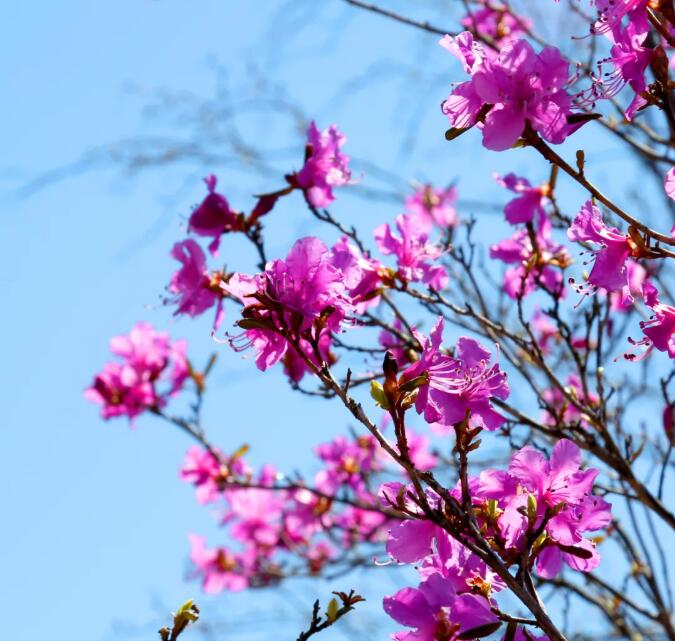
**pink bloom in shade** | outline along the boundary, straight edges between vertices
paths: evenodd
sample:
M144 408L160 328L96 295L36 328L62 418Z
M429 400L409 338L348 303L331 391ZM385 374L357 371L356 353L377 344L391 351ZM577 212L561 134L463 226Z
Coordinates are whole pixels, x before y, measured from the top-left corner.
M565 424L574 424L579 423L588 429L589 424L586 418L578 408L568 402L558 388L551 388L543 391L543 399L556 410L555 415L544 410L542 421L546 424L551 425L556 425L558 416ZM589 389L587 397L584 393L582 384L577 375L571 373L566 380L566 386L571 393L583 404L592 407L596 406L599 401L598 396Z
M282 492L256 488L246 489L233 489L225 491L225 497L230 507L230 511L226 513L223 522L227 523L231 522L230 534L233 538L246 544L252 544L258 548L272 549L279 539L280 529L280 520L284 503Z
M552 143L560 143L580 125L571 125L566 121L572 112L572 97L564 90L569 78L569 65L556 48L547 47L538 54L526 40L514 40L504 45L496 57L487 57L468 31L454 38L446 35L441 41L441 45L459 58L465 69L471 76L471 80L456 86L442 108L453 127L464 128L473 126L486 113L482 125L484 147L497 151L510 149L522 134L527 121L544 139Z
M440 423L446 426L452 426L462 421L469 415L469 422L472 427L482 427L494 431L504 423L505 418L493 409L491 399L495 397L504 400L509 396L509 390L505 372L501 371L497 363L491 364L491 353L472 338L460 337L456 344L454 358L445 355L440 350L444 325L444 318L440 317L428 337L416 336L423 348L422 357L402 374L402 381L408 381L424 375L427 382L420 386L415 406L418 413L423 415L427 423Z
M426 436L418 434L407 428L406 433L410 459L417 469L423 471L427 471L433 469L438 463L438 458L434 455L430 449L430 441Z
M513 236L490 247L490 257L515 266L506 270L504 276L503 289L508 296L514 299L527 295L542 285L551 292L564 296L562 273L559 268L564 268L570 263L566 248L552 240L550 225L546 223L533 235L537 245L533 245L532 237L527 229L519 229Z
M222 319L222 291L219 286L223 276L216 273L213 277L209 274L206 264L206 257L200 246L191 238L175 244L170 255L183 265L172 277L168 289L174 296L173 302L177 304L176 314L186 314L191 317L197 316L216 304L216 315L213 328L216 330Z
M225 481L230 477L242 477L251 473L250 469L241 457L237 456L227 459L219 451L220 462L210 452L199 446L192 446L186 453L184 462L179 472L180 479L196 486L196 499L199 504L205 504L213 502L221 497Z
M500 47L509 42L524 35L526 30L531 27L531 22L526 18L512 14L506 7L484 3L483 8L470 13L460 21L462 26L483 36L487 36L496 42Z
M584 296L595 292L599 286L608 291L618 290L628 286L627 262L633 251L629 236L621 233L618 229L608 227L604 224L600 210L589 200L583 206L568 230L567 235L570 240L578 242L589 242L600 245L600 249L591 251L595 263L588 278L588 286L576 285L575 289Z
M241 591L248 587L249 581L246 575L252 564L252 560L248 554L236 554L225 548L207 549L204 537L192 534L189 537L192 547L191 560L195 568L192 577L201 577L204 592L214 594L219 593L225 590L232 591Z
M632 308L635 298L641 298L644 283L648 282L648 272L644 267L635 261L629 258L626 263L627 275L627 283L621 291L615 291L610 294L611 306L611 310L619 312L625 312Z
M404 588L392 596L384 598L383 605L385 612L398 623L414 629L413 631L399 632L391 636L396 641L450 641L471 630L492 623L497 624L499 619L491 610L491 604L485 597L473 594L457 595L450 581L438 574L433 574L421 583L418 588Z
M606 33L607 31L620 25L625 16L629 16L629 22L640 26L648 24L646 9L650 0L596 0L595 3L599 13L599 18L591 28L591 33Z
M544 207L550 194L550 187L547 182L538 187L532 187L527 179L518 177L511 173L503 177L495 173L494 178L501 186L519 195L509 202L504 208L505 218L510 224L527 223L537 219L541 225L546 218Z
M105 363L102 371L95 378L91 387L85 390L84 395L87 400L101 405L101 415L105 420L126 415L131 420L148 409L159 404L159 400L156 395L153 383L148 380L144 380L137 370L129 365L115 362Z
M448 274L443 266L430 264L443 254L442 250L428 242L428 228L424 221L415 216L408 214L401 214L396 220L398 235L392 232L388 224L383 224L374 229L374 237L380 251L386 255L396 255L398 262L398 275L405 282L415 282L420 281L437 290L442 290L448 283Z
M358 314L364 313L367 308L378 305L380 300L379 289L382 284L381 274L385 271L384 266L377 260L364 255L354 244L350 242L347 236L343 236L331 249L331 264L344 275L344 282L347 293Z
M204 179L209 192L202 202L193 212L190 216L188 230L200 236L213 237L213 241L209 244L209 250L213 255L217 254L220 238L223 233L242 229L241 217L231 209L225 197L215 191L217 182L217 178L212 174Z
M451 186L446 189L438 189L427 183L416 190L415 194L406 198L404 204L407 212L427 222L430 230L434 224L441 229L453 228L458 226L460 221L455 206L457 199L457 187Z
M138 322L128 335L114 337L110 342L110 349L113 354L121 358L123 362L109 362L95 378L91 387L85 390L85 398L102 406L101 414L104 419L125 416L132 419L149 409L161 407L167 403L169 397L179 392L189 375L189 367L186 355L187 343L183 341L171 342L168 334L164 332L156 332L149 323Z
M675 446L675 404L670 404L665 406L663 413L663 427L666 437L671 445Z
M660 303L657 289L649 282L645 282L643 286L643 296L645 304L652 309L653 315L646 321L640 321L640 327L646 337L639 341L628 338L633 345L646 347L644 353L639 357L634 354L628 353L624 355L627 360L640 360L645 357L654 349L668 354L669 358L675 359L675 307Z
M334 124L320 133L315 123L311 121L307 134L307 157L303 168L293 176L292 180L304 191L307 201L313 206L319 208L327 207L334 201L333 188L348 184L351 179L351 172L348 166L349 158L339 150L346 141L345 137Z
M395 357L400 369L411 360L408 355L408 346L403 342L399 336L385 329L380 332L378 336L378 343L388 351ZM406 333L398 317L393 319L391 326L395 329L402 333Z
M538 557L537 570L540 575L549 578L555 576L560 570L563 559L573 569L588 571L598 566L600 559L593 542L582 537L583 532L596 530L606 527L611 521L611 506L601 498L591 495L593 483L599 471L595 469L580 471L580 449L571 441L562 438L554 448L549 460L541 453L528 446L524 447L513 457L508 471L510 475L519 481L525 491L534 495L537 504L538 518L542 518L546 508L561 510L548 520L545 529L550 541Z
M666 193L671 199L675 199L675 167L672 167L667 173L664 180L664 186Z
M366 494L365 476L382 468L376 457L377 451L377 445L373 437L363 436L351 441L343 436L339 436L329 442L321 444L315 449L315 453L322 460L326 467L316 475L315 484L318 489L327 494L335 494L343 487L348 487L361 495Z
M537 340L538 345L544 355L551 354L551 349L550 342L558 340L560 336L558 329L553 323L548 315L538 308L533 313L530 324Z
M320 364L310 344L304 339L300 339L304 358L298 352L294 347L288 346L283 356L282 360L284 368L284 372L290 380L297 383L311 370L305 358L312 362L315 366L320 367ZM331 351L331 336L329 332L323 332L319 338L318 345L323 361L329 364L333 364L336 360L335 356Z
M350 547L358 543L365 542L382 542L386 533L387 517L383 514L379 512L355 507L349 507L336 517L336 524L343 532L342 540L345 547Z

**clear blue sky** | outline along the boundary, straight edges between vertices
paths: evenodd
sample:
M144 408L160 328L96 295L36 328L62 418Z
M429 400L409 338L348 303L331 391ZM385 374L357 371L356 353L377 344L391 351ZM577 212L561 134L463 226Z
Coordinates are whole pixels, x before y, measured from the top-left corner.
M250 193L282 184L248 177L229 168L186 165L130 178L113 169L64 178L28 197L15 191L40 173L75 162L88 149L148 132L152 124L140 116L149 91L164 87L212 97L216 59L239 84L254 67L284 87L285 94L325 126L335 120L348 135L350 154L377 162L407 179L460 180L461 194L468 199L505 198L490 178L492 170L525 172L533 180L545 179L545 172L532 170L530 153L498 155L480 151L474 141L461 139L451 147L442 139L445 123L437 110L451 80L460 76L459 66L430 38L350 9L340 3L204 0L199 2L126 0L110 3L69 0L62 2L5 2L0 10L0 75L3 87L0 114L1 289L4 311L1 373L3 460L0 470L4 516L0 536L2 641L95 641L116 638L153 638L157 614L200 592L183 580L188 531L215 533L208 511L195 506L191 489L179 483L176 472L188 443L184 436L147 418L132 432L123 421L101 424L96 409L83 401L81 392L107 357L107 338L125 331L142 318L190 340L192 354L205 358L215 347L221 357L206 410L206 423L211 437L226 449L251 440L254 462L273 460L283 469L308 463L310 446L345 428L346 416L289 393L278 371L260 377L251 363L210 342L209 321L177 322L156 304L172 269L167 250L181 235L180 223L203 192L199 178L211 169L219 173L223 190L243 209ZM228 621L249 621L239 631L227 630L218 638L262 638L249 613L273 622L278 608L310 603L311 587L301 586L290 596L198 598L211 611L224 613ZM295 235L314 231L315 226L287 205L275 222L271 254L284 254ZM365 208L363 201L346 195L335 212L370 225L398 214L394 205ZM603 143L594 157L597 178L614 185L612 147ZM421 63L436 85L422 85L386 75L391 67L413 69ZM300 143L258 120L252 129L279 148ZM253 255L232 245L225 245L227 263L251 268ZM421 141L413 150L401 144L411 120L419 122ZM299 628L292 620L280 636L293 639ZM315 19L302 18L315 3L324 5ZM368 80L348 90L344 84L357 77ZM372 595L395 589L388 579ZM487 223L503 231L495 217Z

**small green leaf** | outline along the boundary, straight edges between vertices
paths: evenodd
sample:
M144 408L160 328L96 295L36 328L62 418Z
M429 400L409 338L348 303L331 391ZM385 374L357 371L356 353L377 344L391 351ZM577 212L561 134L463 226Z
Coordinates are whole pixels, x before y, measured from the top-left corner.
M383 388L382 384L377 381L371 381L370 393L372 398L374 399L377 405L383 409L388 410L390 406Z

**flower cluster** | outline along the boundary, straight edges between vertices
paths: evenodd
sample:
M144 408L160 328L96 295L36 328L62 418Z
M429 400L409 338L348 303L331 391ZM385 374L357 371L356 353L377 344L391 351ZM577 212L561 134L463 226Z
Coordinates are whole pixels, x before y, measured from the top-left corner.
M581 471L579 448L565 438L556 444L549 459L528 445L514 455L507 471L487 470L467 480L472 505L482 533L508 566L521 561L523 554L541 577L554 578L561 570L563 561L574 570L589 571L598 566L600 560L595 541L583 537L584 533L606 528L611 520L611 506L601 498L592 494L592 485L599 471L592 469ZM411 486L390 483L382 486L380 492L384 502L405 513L406 519L394 524L389 531L386 551L399 563L416 563L421 581L417 588L405 588L384 600L384 610L397 622L413 630L392 635L398 641L407 640L431 641L475 638L496 632L502 625L501 611L495 596L505 585L470 548L473 536L462 532L449 532L425 516ZM432 509L441 508L441 499L429 490L424 498ZM462 498L462 488L456 487L450 497L459 502Z
M560 143L580 125L567 122L573 107L572 97L565 90L569 75L569 65L557 49L549 47L537 54L527 40L513 40L504 45L496 56L488 56L470 32L464 32L454 38L447 34L439 43L458 58L472 79L456 86L441 108L453 128L463 130L480 123L483 134L483 144L488 149L502 151L511 148L523 134L527 123L546 140L553 143Z
M148 323L138 322L128 335L113 337L110 342L110 351L121 360L107 362L100 373L96 375L91 386L85 390L85 398L101 406L101 414L104 419L125 416L131 419L148 410L161 408L166 404L169 398L179 392L190 374L190 370L186 355L187 343L183 340L172 342L167 332L158 332Z

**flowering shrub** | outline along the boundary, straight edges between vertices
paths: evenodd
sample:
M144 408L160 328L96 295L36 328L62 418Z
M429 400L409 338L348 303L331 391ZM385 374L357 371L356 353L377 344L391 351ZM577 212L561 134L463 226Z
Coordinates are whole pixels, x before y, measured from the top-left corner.
M480 0L467 3L459 34L443 36L440 44L460 60L469 80L452 73L453 87L441 110L450 121L448 141L476 127L486 149L517 155L525 147L538 156L547 179L494 174L512 198L500 207L511 232L484 250L474 239L474 221L463 213L458 186L418 185L389 217L364 233L343 223L327 208L354 183L344 134L335 124L323 130L309 123L304 154L285 176L286 186L259 196L250 214L234 211L213 174L205 178L208 194L189 216L187 235L169 250L180 268L169 276L165 304L180 316L213 315L214 348L228 358L239 352L252 352L257 369L282 368L292 389L341 404L358 429L315 446L317 471L313 476L287 475L269 464L255 470L247 460L247 446L227 453L210 442L199 415L214 359L201 371L187 360L186 345L142 322L109 345L116 359L106 364L85 393L107 419L148 414L178 426L194 440L180 470L181 480L194 486L197 503L216 507L227 539L215 545L191 533L191 574L209 594L272 586L294 576L323 576L361 566L406 565L418 572L414 583L382 598L384 612L405 630L392 635L399 641L449 641L495 637L506 641L565 640L558 596L580 600L610 622L608 636L630 639L675 639L662 532L672 538L675 517L664 493L673 442L675 311L668 283L669 261L675 258L675 236L644 216L627 212L589 181L584 151L577 151L575 168L552 146L574 138L581 126L604 126L633 148L663 180L662 201L669 204L675 193L673 84L669 77L675 33L675 14L670 3L644 0L596 1L587 23L597 66L574 60L533 32L536 16L515 15L508 4ZM265 228L281 198L292 200L324 225L322 235L298 238L283 257L266 255ZM226 234L253 245L260 260L256 271L209 268ZM317 604L306 638L348 613L362 597L338 591L322 623ZM618 95L631 99L620 125L595 109L610 109ZM585 192L570 211L560 205L559 196L572 183ZM647 395L651 409L633 422L628 406ZM186 416L174 409L174 396L196 397ZM662 567L657 572L643 535L646 523ZM430 31L430 25L392 14L394 18ZM614 571L604 573L610 555Z

